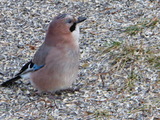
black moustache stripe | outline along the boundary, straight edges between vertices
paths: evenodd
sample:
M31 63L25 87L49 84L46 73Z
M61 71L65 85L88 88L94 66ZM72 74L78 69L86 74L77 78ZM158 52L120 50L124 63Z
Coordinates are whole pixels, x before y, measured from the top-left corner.
M73 32L74 31L76 27L76 23L75 23L70 27L70 31Z

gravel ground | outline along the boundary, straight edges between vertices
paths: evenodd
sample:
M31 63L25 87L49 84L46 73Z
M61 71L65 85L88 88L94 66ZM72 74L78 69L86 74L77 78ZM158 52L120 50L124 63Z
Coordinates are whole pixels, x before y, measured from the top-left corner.
M92 120L96 119L113 120L123 120L127 119L136 120L160 120L160 75L159 71L160 31L160 1L156 0L94 0L79 2L74 1L70 2L62 2L58 0L54 3L53 0L40 1L36 0L1 0L0 3L0 59L0 83L9 78L10 78L17 73L22 65L31 59L33 55L44 39L47 26L54 16L60 13L69 13L78 16L85 16L89 18L81 26L81 34L80 45L81 59L79 75L76 82L72 87L81 87L80 91L75 91L74 93L64 92L60 95L52 95L48 93L40 94L31 86L28 80L23 80L19 81L14 85L8 88L0 87L0 120L51 120L56 119L61 120Z

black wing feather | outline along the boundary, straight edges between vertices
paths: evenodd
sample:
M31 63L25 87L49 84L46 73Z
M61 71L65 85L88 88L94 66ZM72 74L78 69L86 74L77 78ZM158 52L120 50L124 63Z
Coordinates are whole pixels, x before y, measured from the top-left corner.
M1 86L6 87L10 85L14 82L20 79L21 77L22 79L21 75L34 71L38 70L44 66L44 65L37 66L37 65L32 62L32 60L30 61L23 66L18 74L16 74L14 78L8 80L2 83ZM34 66L35 64L35 68Z
M27 69L28 69L28 68L30 64L30 68L32 68L34 64L32 61L33 60L30 61L24 65L21 69L18 74L15 75L17 76L21 74Z
M21 69L19 73L15 75L15 77L6 81L1 84L1 86L6 87L10 85L14 82L20 79L22 77L20 76L24 71L25 73L25 69L26 70L29 68L27 67L32 68L34 64L32 61L30 61L24 65Z
M21 78L21 76L17 76L13 78L6 81L1 84L2 87L6 87L10 85L14 82Z

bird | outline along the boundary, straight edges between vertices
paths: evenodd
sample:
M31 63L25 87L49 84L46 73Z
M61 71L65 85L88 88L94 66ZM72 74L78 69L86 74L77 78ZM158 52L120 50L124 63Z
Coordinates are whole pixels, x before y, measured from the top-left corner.
M76 79L78 75L79 58L80 54L79 49L79 37L80 35L79 24L87 19L86 17L76 17L72 15L64 13L56 16L53 19L49 25L44 41L37 51L36 52L31 60L22 67L18 74L17 74L12 78L8 80L3 82L1 85L3 87L7 87L11 85L16 81L22 78L24 79L28 79L29 77L31 85L36 88L39 92L55 92L60 90L64 90L70 87Z

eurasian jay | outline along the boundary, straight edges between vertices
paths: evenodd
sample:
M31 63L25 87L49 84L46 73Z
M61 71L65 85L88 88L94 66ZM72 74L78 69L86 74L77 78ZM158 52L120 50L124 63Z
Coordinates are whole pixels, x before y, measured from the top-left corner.
M31 84L40 92L44 91L47 92L54 92L60 90L69 88L76 79L78 73L79 59L79 46L78 42L79 36L79 28L78 23L80 23L87 19L84 17L80 17L76 18L68 14L61 14L57 16L56 16L50 24L48 28L48 30L46 34L45 40L33 57L33 59L23 66L19 73L15 75L15 77L6 81L1 84L1 86L7 86L21 78L30 78Z

